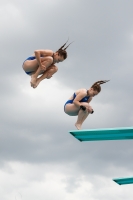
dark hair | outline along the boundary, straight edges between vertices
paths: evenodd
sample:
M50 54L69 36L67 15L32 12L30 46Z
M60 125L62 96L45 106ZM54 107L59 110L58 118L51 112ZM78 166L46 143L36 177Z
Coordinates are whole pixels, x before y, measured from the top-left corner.
M63 57L64 59L64 61L67 57L67 52L64 50L62 49L57 51L59 55Z
M93 90L97 91L99 93L101 90L101 86L100 85L105 83L109 81L110 80L100 80L102 81L98 81L94 83L91 87L92 89L93 87Z
M69 39L68 39L66 43L57 50L56 52L58 52L58 53L61 57L62 55L65 60L67 58L67 54L66 50L68 47L72 42L66 47L63 49L64 45L65 46Z

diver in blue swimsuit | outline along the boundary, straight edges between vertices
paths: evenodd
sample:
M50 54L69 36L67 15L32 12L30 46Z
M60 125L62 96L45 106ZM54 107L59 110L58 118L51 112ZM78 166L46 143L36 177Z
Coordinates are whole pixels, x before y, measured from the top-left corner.
M80 130L83 123L88 116L88 115L93 113L94 111L90 105L89 104L93 97L97 95L101 91L101 87L100 85L105 83L109 81L110 80L106 80L102 81L98 81L93 84L88 90L84 89L78 89L70 98L65 104L64 107L64 112L69 115L72 116L78 116L77 121L75 124L76 128Z
M58 69L56 65L55 67L55 63L58 63L63 61L67 58L67 54L66 50L67 48L71 43L66 47L65 46L67 42L57 50L55 53L51 50L38 50L34 51L34 54L26 59L23 63L23 68L26 73L27 74L31 76L31 87L36 88L43 79L47 78L47 79L51 78L53 74L57 72Z

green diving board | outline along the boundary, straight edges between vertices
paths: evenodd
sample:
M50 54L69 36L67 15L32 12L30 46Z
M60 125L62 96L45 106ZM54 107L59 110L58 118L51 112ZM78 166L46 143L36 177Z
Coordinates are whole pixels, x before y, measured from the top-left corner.
M126 184L133 184L133 177L128 177L130 178L121 178L113 179L113 182L114 180L117 184L121 185Z
M74 137L80 141L94 141L111 140L128 140L133 139L133 127L118 127L120 128L116 127L118 128L112 128L96 129L80 130L72 130L68 132L74 136Z

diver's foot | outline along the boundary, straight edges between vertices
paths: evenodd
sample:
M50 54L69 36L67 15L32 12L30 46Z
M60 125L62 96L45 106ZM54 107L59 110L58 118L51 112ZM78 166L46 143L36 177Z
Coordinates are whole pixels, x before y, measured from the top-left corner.
M32 87L34 88L36 84L36 78L32 76L31 77L31 82L30 80L31 86Z
M75 123L75 127L79 130L81 129L81 124L79 124Z
M41 80L37 79L36 84L32 87L35 88L39 85L40 81Z

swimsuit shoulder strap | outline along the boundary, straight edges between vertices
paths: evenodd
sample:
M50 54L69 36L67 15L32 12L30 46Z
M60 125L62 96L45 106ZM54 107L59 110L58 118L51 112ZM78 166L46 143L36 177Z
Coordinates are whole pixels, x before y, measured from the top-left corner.
M74 92L73 97L73 101L75 99L76 95Z

